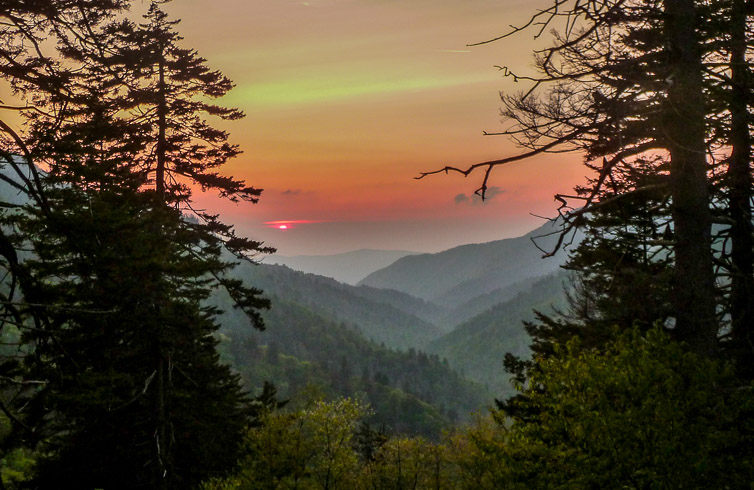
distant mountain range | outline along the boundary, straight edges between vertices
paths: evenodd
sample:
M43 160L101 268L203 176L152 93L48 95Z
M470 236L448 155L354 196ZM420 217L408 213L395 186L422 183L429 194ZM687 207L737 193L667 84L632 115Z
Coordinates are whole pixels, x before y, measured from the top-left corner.
M532 242L533 238L545 251L554 247L556 226L550 223L522 237L462 246L432 255L406 251L363 250L329 256L269 257L264 265L240 264L234 272L253 286L263 289L272 302L272 309L264 313L267 331L257 333L224 293L217 291L211 301L225 311L218 337L221 356L239 372L249 390L257 390L265 380L274 382L282 396L302 405L312 396L358 396L369 402L375 411L372 423L394 431L437 438L443 429L492 403L493 398L511 394L511 386L501 364L506 352L527 357L530 341L521 321L533 319L533 307L545 313L564 306L563 286L568 284L567 274L560 269L567 255L562 252L546 260ZM26 197L0 182L0 193L10 202L26 203Z
M310 255L288 256L273 255L266 258L263 263L283 265L295 270L332 278L349 285L354 285L373 272L386 267L405 256L418 254L418 252L395 250L383 250L363 249L344 253L329 255Z
M557 271L565 261L567 255L562 250L553 257L543 259L543 252L536 247L549 251L553 249L557 241L558 223L548 223L522 237L501 240L480 244L473 244L456 247L440 253L415 255L403 257L387 267L371 274L358 284L381 288L391 288L448 307L454 308L487 294L500 292L504 294L505 289L520 282Z

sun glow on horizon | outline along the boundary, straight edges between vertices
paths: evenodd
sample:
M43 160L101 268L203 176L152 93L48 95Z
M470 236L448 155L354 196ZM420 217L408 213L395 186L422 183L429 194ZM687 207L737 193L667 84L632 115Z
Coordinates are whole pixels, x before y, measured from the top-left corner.
M272 228L284 231L293 229L297 225L313 224L318 223L323 223L327 221L321 220L276 220L274 221L267 221L263 224L268 228Z

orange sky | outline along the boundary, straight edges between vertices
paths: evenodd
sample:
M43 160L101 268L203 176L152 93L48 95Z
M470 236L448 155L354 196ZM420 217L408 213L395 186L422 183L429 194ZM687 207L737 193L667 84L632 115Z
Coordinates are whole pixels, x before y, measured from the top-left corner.
M481 177L436 176L420 181L412 179L420 172L451 164L468 164L509 155L519 151L500 137L482 136L482 130L500 130L498 92L521 89L500 75L493 65L507 65L521 71L531 66L532 34L472 49L465 45L497 36L511 24L520 24L537 2L512 0L175 0L165 9L183 22L177 27L189 45L238 84L223 102L241 108L248 116L225 126L245 153L228 166L227 172L266 190L257 206L223 204L201 195L200 204L218 210L243 233L277 247L282 255L335 253L360 248L406 249L421 251L437 251L464 243L487 241L522 234L540 223L528 213L551 215L555 208L551 195L568 191L583 174L579 156L554 155L501 168L493 175L494 197L483 205L469 198ZM264 223L291 220L311 223L293 223L284 231Z

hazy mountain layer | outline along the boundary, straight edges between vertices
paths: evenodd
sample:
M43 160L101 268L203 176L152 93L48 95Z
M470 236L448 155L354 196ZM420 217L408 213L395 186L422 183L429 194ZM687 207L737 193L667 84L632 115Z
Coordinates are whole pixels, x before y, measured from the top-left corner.
M484 295L507 288L523 281L557 271L564 262L567 255L561 251L555 257L543 259L543 254L532 242L533 237L541 248L549 250L554 247L557 237L549 234L557 229L550 223L524 236L481 244L465 245L435 254L424 254L404 257L387 267L371 274L358 284L381 288L391 288L442 305L448 309L454 309Z
M316 255L284 256L273 255L265 259L264 263L283 265L295 270L319 275L332 278L347 284L354 285L371 273L388 266L404 256L419 254L415 252L394 250L375 250L365 249L332 255Z
M237 271L249 284L262 289L268 294L305 307L328 318L332 318L362 332L364 336L388 347L406 349L410 347L420 348L447 331L437 327L427 319L436 318L442 314L439 308L426 302L396 291L380 291L346 285L329 278L295 271L284 266L270 265L251 266L245 263ZM273 309L283 307L273 303Z
M263 289L273 301L273 309L265 315L269 329L262 334L244 332L236 327L223 330L229 336L223 348L252 387L264 380L275 381L287 396L299 397L304 386L315 385L328 394L366 393L373 404L379 405L383 418L402 430L429 434L465 413L472 406L491 402L491 395L481 396L475 385L454 374L449 368L460 370L466 377L487 386L498 397L512 392L501 362L506 352L528 356L530 340L522 321L534 319L532 308L545 312L564 305L563 285L567 274L558 268L565 258L544 260L529 238L549 233L546 226L520 238L460 247L439 254L407 256L364 280L362 286L350 286L326 277L296 271L280 265L242 265L237 272L251 285ZM457 400L441 386L443 376L459 397L472 397L468 403ZM416 412L410 427L401 425L403 409ZM539 242L542 247L552 246L556 237L548 237ZM422 300L404 291L425 296Z

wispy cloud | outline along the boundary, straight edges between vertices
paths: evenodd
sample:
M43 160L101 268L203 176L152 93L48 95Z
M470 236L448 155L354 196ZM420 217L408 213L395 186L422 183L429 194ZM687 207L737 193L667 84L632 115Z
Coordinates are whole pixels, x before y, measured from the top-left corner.
M503 189L497 186L490 186L485 193L485 200L483 201L480 196L474 193L468 195L461 193L454 196L454 203L458 205L470 205L474 206L483 205L500 195L506 193Z
M460 193L461 194L457 194L454 198L454 202L457 204L461 204L469 202L469 198L466 194Z

